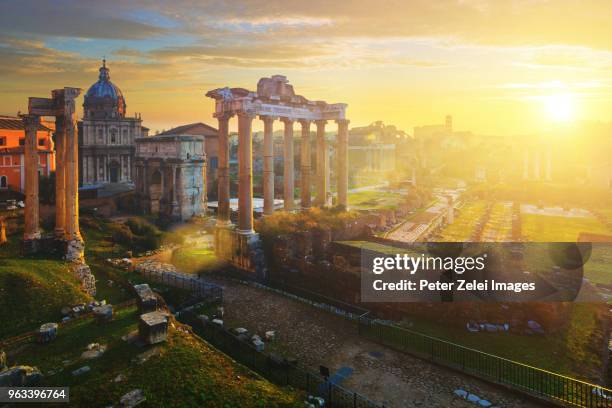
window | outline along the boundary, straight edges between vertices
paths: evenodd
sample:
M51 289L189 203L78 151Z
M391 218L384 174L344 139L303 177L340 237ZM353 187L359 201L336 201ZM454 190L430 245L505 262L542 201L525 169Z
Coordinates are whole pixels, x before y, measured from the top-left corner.
M5 175L1 176L0 177L0 188L2 189L6 189L8 186L7 176L3 176Z
M44 138L40 138L39 140L38 138L38 146L45 146L46 143L44 142L46 142Z
M25 138L20 138L19 141L19 145L21 146L25 146Z
M111 129L111 143L114 144L117 142L117 132L114 128L112 131Z
M11 156L6 156L3 161L4 166L11 166Z
M103 129L99 128L101 129L98 129L98 138L99 142L102 142L103 140Z
M0 146L6 146L6 137L2 136L1 138L0 136Z

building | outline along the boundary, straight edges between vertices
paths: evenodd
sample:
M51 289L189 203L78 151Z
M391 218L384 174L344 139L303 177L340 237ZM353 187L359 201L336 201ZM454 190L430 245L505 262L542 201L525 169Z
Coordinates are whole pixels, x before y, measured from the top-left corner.
M204 151L207 164L206 169L207 191L208 197L216 197L216 186L218 162L218 133L217 129L202 122L195 123L179 126L160 133L158 136L177 135L194 135L204 137Z
M20 117L8 116L0 116L0 191L10 189L15 191L24 192L25 188L24 154L25 152L25 132L23 121ZM55 162L54 143L52 138L54 123L45 122L41 122L37 132L37 142L39 157L39 174L43 176L48 176L55 171Z
M197 135L156 135L158 136L140 138L136 139L135 176L135 189L144 211L182 221L198 215L204 214L207 206L206 184L206 156L204 152L205 137Z
M368 126L351 128L349 134L349 160L351 168L351 172L382 172L393 171L396 169L397 153L401 144L405 142L407 136L404 131L398 130L394 125L386 125L381 121L377 121Z
M81 185L100 185L110 183L131 183L133 179L133 174L135 151L134 140L148 135L148 129L142 126L142 121L139 113L132 117L126 116L126 101L120 89L110 81L110 70L105 66L107 61L103 60L103 65L99 68L99 80L91 86L84 97L84 113L83 120L79 124L79 181Z

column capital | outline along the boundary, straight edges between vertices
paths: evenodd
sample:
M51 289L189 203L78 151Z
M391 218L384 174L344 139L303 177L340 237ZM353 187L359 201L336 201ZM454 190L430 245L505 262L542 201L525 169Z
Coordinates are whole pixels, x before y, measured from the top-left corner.
M255 118L256 114L252 112L241 110L236 113L239 118L242 119L249 119L251 120Z
M234 112L228 111L224 111L222 112L213 114L214 117L221 121L223 120L227 121L228 120L232 117L234 116Z
M316 125L319 126L325 126L327 124L327 120L323 119L318 119L320 120L315 120Z
M32 114L22 114L20 116L22 120L23 124L26 129L34 127L37 131L40 124L40 116Z
M348 125L350 122L350 120L346 119L338 119L334 121L339 125Z
M310 126L310 124L314 121L307 119L299 119L298 121L303 127L306 126Z
M294 119L285 117L281 117L283 118L280 118L280 121L286 124L292 124L296 121Z
M259 119L263 121L265 123L271 123L278 119L279 118L275 116L265 115L259 115Z

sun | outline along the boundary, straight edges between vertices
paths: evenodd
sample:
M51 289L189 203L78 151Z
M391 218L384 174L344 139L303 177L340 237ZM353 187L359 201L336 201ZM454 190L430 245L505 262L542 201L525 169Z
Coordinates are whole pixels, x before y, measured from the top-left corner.
M544 104L550 118L557 122L566 122L572 120L574 112L574 105L572 95L564 93L562 94L554 94L544 97Z

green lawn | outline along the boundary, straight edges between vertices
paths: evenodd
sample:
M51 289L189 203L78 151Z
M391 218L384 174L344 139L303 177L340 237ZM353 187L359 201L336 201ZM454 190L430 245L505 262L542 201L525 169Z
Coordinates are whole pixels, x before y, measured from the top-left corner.
M542 336L530 336L508 333L472 333L463 328L438 324L425 319L413 318L408 319L414 324L409 328L415 331L508 359L565 375L589 381L599 377L603 364L600 354L601 350L595 345L603 343L603 333L601 328L597 323L596 317L601 311L601 306L588 303L573 303L567 326L558 332Z
M137 313L135 306L118 312L112 322L102 325L92 320L86 320L60 331L57 340L47 345L31 344L23 348L12 358L13 362L37 366L45 373L44 386L70 386L71 406L90 407L104 407L117 402L122 395L136 388L142 389L147 399L145 407L280 407L301 406L302 395L290 389L285 389L275 386L188 333L170 328L168 341L158 346L157 352L143 363L136 362L135 357L152 349L157 346L140 347L124 342L121 337L137 329ZM98 359L82 361L80 355L92 341L107 345L107 351ZM71 375L71 371L88 364L92 368L89 373L76 377ZM62 372L49 376L50 369L56 371L63 367ZM118 382L113 381L120 374L126 379Z
M459 211L458 215L455 217L454 222L443 229L438 240L441 242L464 242L469 240L478 220L479 220L484 213L486 208L486 201L482 200L467 202Z
M69 269L68 265L60 260L25 258L18 257L19 251L18 236L11 236L8 244L0 248L0 338L9 337L38 328L41 323L60 320L62 307L88 301L90 298L80 290L80 284Z
M377 191L369 191L349 192L348 197L349 206L353 209L383 209L396 208L401 204L406 202L406 196L396 192Z
M570 217L554 216L534 214L522 214L522 232L526 241L533 242L576 242L580 233L585 232L597 234L610 234L610 231L594 217Z

